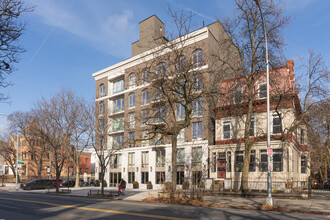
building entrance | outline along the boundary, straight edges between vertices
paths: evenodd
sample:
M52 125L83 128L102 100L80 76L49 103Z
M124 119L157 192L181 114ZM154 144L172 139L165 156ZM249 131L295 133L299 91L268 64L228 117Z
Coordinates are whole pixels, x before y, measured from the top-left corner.
M109 186L112 187L117 187L119 185L121 178L121 172L110 172L110 173L109 177L110 175Z

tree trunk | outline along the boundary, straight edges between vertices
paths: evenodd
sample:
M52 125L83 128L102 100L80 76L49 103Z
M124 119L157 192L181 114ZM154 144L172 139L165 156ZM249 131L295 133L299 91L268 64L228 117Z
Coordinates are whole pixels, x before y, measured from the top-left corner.
M174 198L174 191L176 190L177 174L177 135L175 134L171 136L172 154L172 179L172 184L170 196L171 199Z
M75 167L75 188L79 188L80 187L79 183L80 177L80 172L79 165L78 165L76 166Z
M57 164L56 165L56 193L59 193L59 183L58 185L60 175L59 168Z
M101 169L101 194L104 195L104 180L105 170L103 166Z
M244 157L242 173L241 180L241 190L243 193L247 191L248 189L248 180L249 172L250 158L251 146L249 143L249 145L245 147Z

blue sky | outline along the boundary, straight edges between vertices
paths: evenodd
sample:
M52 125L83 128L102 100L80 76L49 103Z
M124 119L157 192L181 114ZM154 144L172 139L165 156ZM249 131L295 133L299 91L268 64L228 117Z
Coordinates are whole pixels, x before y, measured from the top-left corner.
M28 51L22 55L20 63L16 65L17 69L8 79L15 85L5 89L10 98L10 103L0 103L0 113L9 114L15 111L28 111L41 96L50 97L64 87L74 90L77 95L93 98L95 91L95 83L91 74L130 57L131 49L131 43L138 40L138 23L155 13L165 24L165 31L171 27L171 22L166 12L168 2L173 9L191 11L196 14L194 20L196 29L201 27L203 23L208 24L214 22L216 17L223 17L231 14L234 6L234 0L210 0L206 1L188 0L150 0L136 1L90 0L25 0L26 4L35 6L34 12L24 15L24 19L27 23L26 30L19 43ZM309 48L323 54L328 65L330 60L330 12L330 0L281 0L286 8L286 14L292 16L292 22L285 31L284 35L287 46L284 51L287 59L294 59L297 67L300 56L307 56ZM6 130L6 122L3 116L0 116L0 132Z

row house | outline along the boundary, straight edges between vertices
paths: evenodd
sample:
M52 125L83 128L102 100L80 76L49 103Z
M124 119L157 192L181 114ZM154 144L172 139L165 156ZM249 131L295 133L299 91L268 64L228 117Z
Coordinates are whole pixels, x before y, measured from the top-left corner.
M274 189L282 189L296 187L307 184L308 178L310 174L309 152L307 146L306 125L298 122L301 116L301 106L298 92L295 87L295 76L293 72L294 63L293 60L289 60L286 66L276 69L270 71L270 123L271 145L273 149L272 181ZM244 78L237 78L229 80L223 81L220 89L228 92L220 97L216 109L216 126L215 145L210 147L210 159L212 163L210 171L210 177L218 183L222 183L226 189L239 189L240 185L244 156L245 145L244 144L244 131L247 109L247 101L244 96L246 93L246 86L244 83ZM249 133L250 139L253 143L250 157L249 176L248 180L250 189L267 189L267 173L268 169L266 135L267 130L266 93L266 73L259 74L254 87L253 113Z

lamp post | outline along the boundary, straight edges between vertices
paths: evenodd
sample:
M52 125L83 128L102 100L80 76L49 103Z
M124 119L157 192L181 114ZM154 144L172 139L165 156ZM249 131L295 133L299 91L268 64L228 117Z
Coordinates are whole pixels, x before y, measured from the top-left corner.
M18 126L16 125L17 134L16 147L16 165L15 169L16 173L15 171L16 175L16 182L15 186L16 192L18 189L18 144L19 140L18 133ZM4 115L5 116L7 115L0 113L0 116Z
M267 194L266 203L271 206L273 206L272 191L271 170L272 172L272 150L270 142L270 104L269 83L269 65L268 54L267 35L266 28L264 20L263 15L259 2L259 0L254 0L260 12L261 17L262 21L264 34L265 38L265 43L266 63L266 68L267 90L266 88L267 94L267 156L268 165L267 180Z

